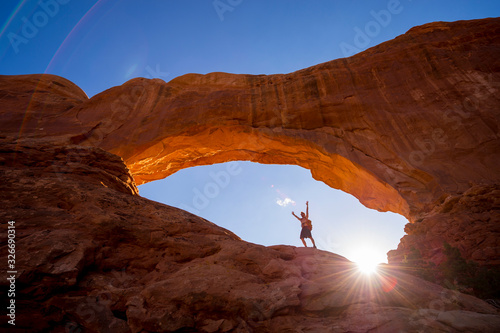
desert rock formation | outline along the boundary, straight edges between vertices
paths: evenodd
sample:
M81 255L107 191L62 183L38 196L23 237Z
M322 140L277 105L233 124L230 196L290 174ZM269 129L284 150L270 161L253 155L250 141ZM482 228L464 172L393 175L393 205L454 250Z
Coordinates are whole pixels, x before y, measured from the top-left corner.
M369 279L360 274L351 262L340 256L319 250L280 245L269 247L244 242L231 232L192 214L138 196L128 169L120 158L97 148L77 146L56 147L43 143L28 141L21 143L5 140L0 145L3 158L0 173L2 177L2 221L16 220L16 327L19 331L88 332L292 332L304 330L320 332L365 332L373 330L378 332L461 331L495 332L500 325L500 312L487 303L476 298L446 289L388 267L378 277ZM8 288L5 277L1 281L3 294ZM7 256L7 246L1 246L2 259ZM3 327L13 328L4 322Z
M463 256L489 266L499 265L499 155L500 18L449 23L437 22L414 28L403 35L349 58L336 60L284 75L187 74L168 82L138 78L90 98L69 80L50 75L0 76L1 175L2 221L16 220L18 253L19 322L36 322L39 328L75 329L77 324L90 331L173 331L191 328L201 331L283 331L311 327L321 331L415 331L422 327L437 331L496 331L500 325L497 311L478 299L446 290L388 267L379 282L372 285L356 276L350 263L342 257L319 251L282 246L268 248L244 242L230 232L191 214L139 197L135 185L159 179L186 167L236 160L299 165L311 170L313 177L357 197L366 207L400 213L411 221L397 250L389 253L390 262L397 263L414 247L428 260L440 262L443 240L461 249ZM7 246L0 248L6 257Z

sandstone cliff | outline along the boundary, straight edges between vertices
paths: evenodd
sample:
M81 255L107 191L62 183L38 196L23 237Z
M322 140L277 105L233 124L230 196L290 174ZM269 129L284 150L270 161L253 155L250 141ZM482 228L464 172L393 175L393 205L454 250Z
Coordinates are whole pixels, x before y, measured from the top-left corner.
M295 332L303 330L317 332L392 332L397 331L416 332L420 330L443 332L466 330L470 331L495 332L500 326L500 312L492 306L476 298L446 289L387 267L377 277L369 279L359 274L352 263L338 255L313 249L284 246L265 247L242 241L229 231L192 214L138 196L129 172L121 159L98 148L75 146L56 147L29 140L22 143L4 140L0 145L3 160L0 169L2 188L0 192L2 228L6 228L5 221L14 220L16 233L16 330L4 322L2 327L11 331L98 332ZM6 299L7 281L4 275L1 280L2 299ZM2 259L7 257L7 246L1 246ZM2 244L6 243L6 235L2 232Z
M84 92L70 81L51 75L0 76L1 177L2 221L16 220L18 243L19 322L37 322L37 328L57 327L73 331L75 322L90 331L172 331L190 328L208 332L239 330L274 331L310 328L320 331L416 330L422 327L437 331L470 330L495 331L500 325L496 310L475 298L447 291L389 268L373 286L354 274L350 262L333 254L284 246L268 248L242 242L236 235L196 216L139 197L135 185L163 178L185 167L235 160L248 160L262 163L295 164L308 168L316 179L352 194L368 207L402 213L411 221L397 251L390 252L389 261L397 264L414 247L428 260L440 262L443 241L459 247L465 257L490 266L499 265L499 142L500 18L448 23L438 22L411 29L408 33L349 58L336 60L284 75L188 74L170 81L135 79L88 99Z

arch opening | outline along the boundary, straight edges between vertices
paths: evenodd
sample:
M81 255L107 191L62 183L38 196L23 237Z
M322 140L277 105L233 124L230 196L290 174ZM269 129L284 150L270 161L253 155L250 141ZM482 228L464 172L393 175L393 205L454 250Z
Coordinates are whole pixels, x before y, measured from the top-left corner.
M336 152L345 148L332 144L329 152L329 144L334 138L330 135L316 131L299 135L290 129L276 128L256 128L225 126L219 123L217 127L192 128L182 133L176 133L140 149L138 153L123 151L115 152L124 157L139 186L151 181L165 178L185 168L235 161L247 161L265 164L295 165L309 170L313 178L324 183L331 188L341 190L354 196L365 206L382 212L388 211L400 214L408 218L409 214L409 205L398 191L372 172L353 161Z
M299 238L300 224L292 215L292 210L298 215L306 209L305 202L309 201L309 212L313 225L313 236L319 249L339 254L353 261L366 259L367 254L378 263L387 262L386 252L397 247L399 240L404 234L404 226L408 221L401 215L388 212L384 213L365 207L354 197L342 191L334 189L322 182L313 179L310 172L304 168L292 165L261 164L244 161L234 161L206 166L200 166L184 169L167 178L139 186L140 193L144 197L183 209L207 219L233 232L246 241L267 246L283 244L297 246L303 246ZM311 247L311 242L307 239L307 244Z

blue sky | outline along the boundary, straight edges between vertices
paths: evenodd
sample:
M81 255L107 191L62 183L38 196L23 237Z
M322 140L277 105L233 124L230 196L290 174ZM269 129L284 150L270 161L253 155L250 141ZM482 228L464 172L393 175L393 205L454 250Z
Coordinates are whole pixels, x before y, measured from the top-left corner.
M380 1L208 0L163 0L127 1L107 0L95 1L75 0L5 1L0 2L0 74L52 73L70 79L91 96L135 77L159 78L167 81L186 73L224 72L258 74L286 73L327 61L351 55L402 34L414 26L435 21L451 21L500 16L500 1L464 1L386 0ZM305 201L310 200L310 214L314 224L313 232L319 247L355 259L355 252L366 247L384 261L386 252L396 246L403 234L405 219L393 213L379 213L365 208L354 198L312 179L308 170L293 166L260 165L248 162L233 163L185 169L164 180L140 186L141 195L171 205L184 208L231 230L246 240L264 245L287 244L300 246L298 223L290 213L305 210ZM212 175L229 174L229 182L221 181L217 184ZM206 187L211 198L206 203L197 193L204 195Z

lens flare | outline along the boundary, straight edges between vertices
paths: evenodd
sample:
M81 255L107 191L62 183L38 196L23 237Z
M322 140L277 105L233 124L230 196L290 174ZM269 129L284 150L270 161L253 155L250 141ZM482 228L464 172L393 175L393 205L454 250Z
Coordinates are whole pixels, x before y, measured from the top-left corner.
M358 266L358 270L366 275L370 275L376 272L379 264L383 261L379 252L372 248L361 248L356 251L350 257L353 262Z
M375 273L377 270L378 264L379 263L368 260L360 260L362 261L357 261L356 263L358 267L359 271L367 275L369 275Z

